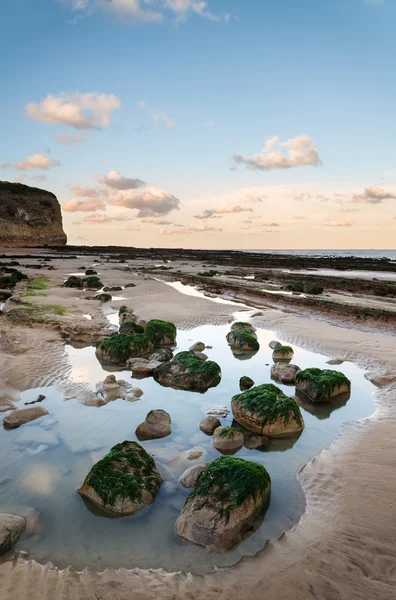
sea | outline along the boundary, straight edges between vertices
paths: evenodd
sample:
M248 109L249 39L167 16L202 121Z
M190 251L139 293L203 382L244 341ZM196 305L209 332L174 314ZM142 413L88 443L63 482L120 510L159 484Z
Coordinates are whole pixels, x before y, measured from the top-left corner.
M271 254L303 256L322 257L337 257L341 258L346 257L371 258L379 259L384 258L396 261L396 249L391 250L363 250L359 249L337 250L309 249L311 250L289 249L276 250L266 249L241 249L244 252Z

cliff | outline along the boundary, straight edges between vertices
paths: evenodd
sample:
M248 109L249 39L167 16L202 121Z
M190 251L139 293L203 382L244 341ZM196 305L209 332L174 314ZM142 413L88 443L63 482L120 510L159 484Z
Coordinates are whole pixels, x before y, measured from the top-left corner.
M62 217L60 205L55 195L50 192L18 183L0 182L0 245L15 246L25 246L64 245L68 241L62 226Z

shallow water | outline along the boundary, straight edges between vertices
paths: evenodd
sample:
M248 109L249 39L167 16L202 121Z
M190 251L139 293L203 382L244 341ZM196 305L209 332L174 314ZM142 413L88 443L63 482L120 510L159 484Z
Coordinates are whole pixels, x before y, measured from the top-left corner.
M0 430L0 504L2 511L20 512L21 507L31 506L40 511L42 523L41 533L22 537L16 547L42 563L50 560L59 567L70 565L78 569L88 565L99 570L109 567L163 568L169 571L181 570L202 573L213 570L215 566L233 565L242 555L252 555L262 548L267 539L276 537L296 524L304 510L304 496L296 477L298 469L333 442L343 422L366 417L372 413L371 385L364 377L362 371L349 362L335 368L326 364L327 357L296 348L293 362L301 367L316 366L341 370L352 380L352 397L347 401L302 409L306 427L300 437L273 441L265 451L242 449L235 455L264 464L272 479L272 492L270 506L259 529L231 552L219 555L184 541L173 534L174 523L190 491L180 485L177 480L186 468L204 460L212 460L219 455L211 446L211 439L200 431L198 425L208 409L217 404L229 405L232 395L239 392L239 377L247 374L258 384L270 381L271 351L267 345L274 336L273 332L259 328L260 352L246 361L234 357L224 338L230 327L206 325L187 331L178 331L178 350L186 349L198 340L214 347L205 352L222 367L222 382L204 394L163 388L151 378L132 380L130 371L121 371L117 376L144 390L143 398L134 403L118 400L101 407L86 406L74 399L65 400L63 392L54 386L23 391L20 406L42 393L47 396L42 405L50 411L50 415L13 431ZM153 505L132 516L112 519L103 516L87 505L75 491L91 468L113 445L126 439L135 440L135 428L145 417L148 411L156 408L166 409L172 417L173 434L167 438L140 443L153 454L164 475L164 483ZM69 366L68 382L91 389L108 374L96 359L93 347L77 348L65 346L65 359ZM205 455L198 461L187 461L182 453L194 446L201 446ZM295 386L280 386L288 395L293 395ZM231 412L222 423L232 424Z
M354 270L342 271L334 269L282 269L283 272L288 273L305 274L315 276L322 276L346 278L351 278L366 279L370 280L375 278L379 280L390 281L396 281L396 273L389 271L376 271Z

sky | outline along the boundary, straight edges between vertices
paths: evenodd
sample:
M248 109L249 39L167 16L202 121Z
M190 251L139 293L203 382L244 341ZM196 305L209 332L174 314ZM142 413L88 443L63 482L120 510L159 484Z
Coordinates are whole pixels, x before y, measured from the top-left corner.
M396 0L0 0L1 95L0 178L52 191L61 202L64 226L70 244L234 249L392 249L396 247L396 35Z

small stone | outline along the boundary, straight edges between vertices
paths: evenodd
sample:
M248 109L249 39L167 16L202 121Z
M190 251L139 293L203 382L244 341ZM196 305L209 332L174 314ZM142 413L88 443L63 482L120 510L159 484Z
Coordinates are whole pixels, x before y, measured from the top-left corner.
M327 362L327 364L332 365L339 365L343 363L344 361L345 360L334 358L329 360L325 362Z
M273 340L269 343L269 347L274 350L277 347L282 345L279 341Z
M214 430L221 426L221 422L220 421L217 417L213 416L208 416L201 420L201 421L199 425L200 429L206 434L211 435L213 434Z
M206 469L209 464L210 463L206 462L205 463L193 466L187 469L182 475L179 480L183 487L188 488L194 488L196 484L198 478L201 473Z
M272 364L270 372L271 378L282 383L287 384L291 384L295 382L297 374L299 373L300 369L297 365L291 364L280 363Z
M216 405L206 410L207 415L227 416L229 412L229 410L226 406L222 405Z
M186 452L185 455L188 460L196 460L202 457L203 453L203 449L202 448L198 446L191 449Z
M201 342L196 342L196 343L192 345L189 349L190 351L197 352L203 352L205 349L205 344Z
M13 411L4 417L3 424L5 428L17 428L22 425L49 414L48 410L41 406L37 406L29 408L23 409L18 409Z
M171 425L171 419L169 414L163 410L159 409L157 410L153 410L148 413L144 422L139 425L136 429L136 434L139 439L156 439L165 437L171 434L172 430Z
M225 427L221 426L216 429L213 434L212 441L214 447L221 452L225 454L232 454L236 452L243 446L244 442L244 437L243 433L239 430L233 427Z
M24 530L26 525L25 519L20 516L11 514L0 513L0 557L10 551Z
M205 353L201 352L194 352L194 355L200 360L205 361L209 358L208 357Z
M246 376L243 376L240 378L239 385L241 391L249 389L254 386L254 382L250 377Z

